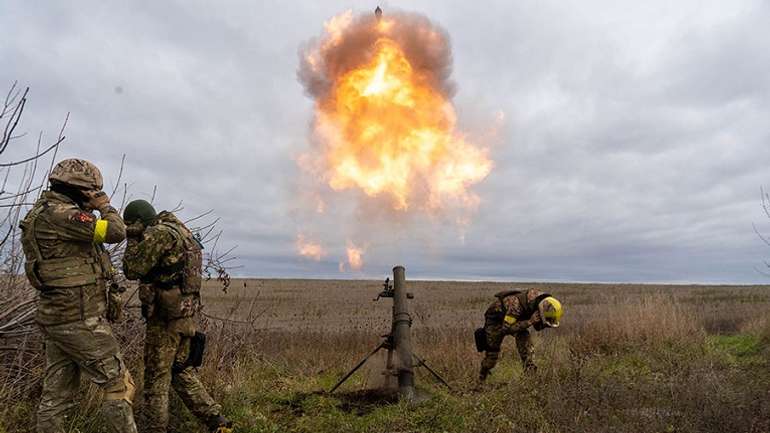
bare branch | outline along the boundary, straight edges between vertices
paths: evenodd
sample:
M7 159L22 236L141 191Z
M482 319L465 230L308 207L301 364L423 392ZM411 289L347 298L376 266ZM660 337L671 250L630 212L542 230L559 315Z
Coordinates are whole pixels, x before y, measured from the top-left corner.
M187 225L192 222L198 220L207 216L213 213L215 211L212 209L209 210L199 215L189 219L183 222L186 226Z
M117 179L115 183L115 187L110 195L111 198L115 195L121 183L122 178L124 171L125 164L126 158L126 154L122 154L121 162L119 172Z
M59 147L57 145L51 158L51 162L47 172L41 181L41 188L44 188L53 169L56 162ZM64 141L64 131L68 123L70 112L67 113L60 129L57 139L57 141Z
M0 196L0 200L4 200L13 199L23 196L30 193L41 189L41 186L37 186L39 187L32 188L13 195L7 196Z
M0 168L16 166L19 165L36 160L58 147L64 140L67 137L62 137L44 151L26 159L9 163L4 163L0 164Z
M13 134L14 129L17 127L27 101L26 97L29 91L29 87L27 87L18 103L16 104L4 129L2 139L0 142L0 154L5 151L10 141L10 138ZM4 112L5 114L5 107Z
M168 212L175 213L179 212L184 209L183 205L183 201L180 200L176 206L171 210Z

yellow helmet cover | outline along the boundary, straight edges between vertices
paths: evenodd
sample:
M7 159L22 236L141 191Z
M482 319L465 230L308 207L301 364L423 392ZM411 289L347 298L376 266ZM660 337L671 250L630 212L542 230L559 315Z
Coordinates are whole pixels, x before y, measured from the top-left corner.
M559 326L561 318L563 314L563 309L561 303L555 298L550 296L541 300L538 305L538 309L542 320L545 326L555 328Z

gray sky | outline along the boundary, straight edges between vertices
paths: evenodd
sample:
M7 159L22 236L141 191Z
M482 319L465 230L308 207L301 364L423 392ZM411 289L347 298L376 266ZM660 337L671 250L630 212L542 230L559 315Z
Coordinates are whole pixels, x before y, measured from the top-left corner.
M309 220L299 193L303 185L294 158L308 149L312 104L296 78L299 45L321 33L324 21L345 10L370 11L377 5L369 2L170 2L38 2L7 0L0 3L0 59L0 85L17 81L32 88L21 130L55 135L66 112L72 112L62 157L85 157L102 167L109 187L114 182L122 153L128 154L127 175L134 197L145 197L158 184L158 206L167 209L183 199L187 217L213 207L221 218L225 245L238 245L242 276L381 278L396 263L404 264L410 277L460 279L707 282L768 282L755 269L770 252L752 231L752 221L770 234L770 222L761 211L759 187L770 186L770 26L770 5L765 1L497 1L493 2L439 1L384 2L383 6L422 13L450 33L454 60L455 104L463 131L483 137L501 111L506 119L490 144L495 167L486 180L474 187L482 202L465 231L448 222L426 218L374 218L339 197L337 217ZM296 256L295 235L310 225L327 244L328 255L318 262ZM366 238L365 266L358 272L339 273L346 237Z

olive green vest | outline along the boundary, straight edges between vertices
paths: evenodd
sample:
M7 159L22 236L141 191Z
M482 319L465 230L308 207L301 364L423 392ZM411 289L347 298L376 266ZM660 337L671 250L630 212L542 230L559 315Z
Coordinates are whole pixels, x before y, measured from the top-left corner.
M159 289L154 300L158 318L164 320L173 320L192 317L201 309L200 291L202 283L202 247L192 233L179 221L171 215L161 214L158 224L168 228L173 234L174 239L181 242L183 250L183 259L174 266L170 267L158 267L150 277L153 285ZM160 276L175 275L171 281L162 284Z
M41 251L36 234L40 225L48 223L41 216L50 208L49 202L44 197L38 201L20 224L22 231L21 244L26 259L25 272L31 285L39 291L38 320L41 324L47 325L72 322L90 317L102 316L106 308L106 281L111 275L111 265L108 254L100 244L80 242L76 246L80 255L69 255L57 254L56 247L46 258ZM73 242L63 239L56 242Z

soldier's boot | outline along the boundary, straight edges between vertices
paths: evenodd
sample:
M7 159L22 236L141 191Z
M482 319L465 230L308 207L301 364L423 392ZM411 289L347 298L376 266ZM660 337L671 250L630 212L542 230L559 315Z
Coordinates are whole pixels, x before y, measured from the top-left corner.
M479 384L483 384L491 373L490 369L488 369L482 366L480 370L478 380Z
M481 363L481 367L479 373L478 384L481 385L483 384L491 373L499 358L500 352L498 351L486 351L485 356Z
M233 422L221 415L219 415L214 418L208 423L209 430L213 433L233 433Z
M133 416L132 407L133 406L123 399L119 401L105 401L101 407L102 416L110 426L110 431L117 433L137 433L137 428Z
M521 359L524 371L528 373L534 373L537 369L537 368L534 362L534 346L529 331L524 331L516 334L516 342L517 350Z
M221 414L222 409L209 394L198 377L193 367L187 367L181 371L174 373L172 380L172 385L177 394L182 400L188 409L212 431L218 433L229 433L232 429L232 423Z
M137 428L134 420L132 407L135 390L135 384L128 370L124 368L124 373L121 380L105 388L104 401L101 409L103 417L109 425L112 432L117 433L137 433Z

